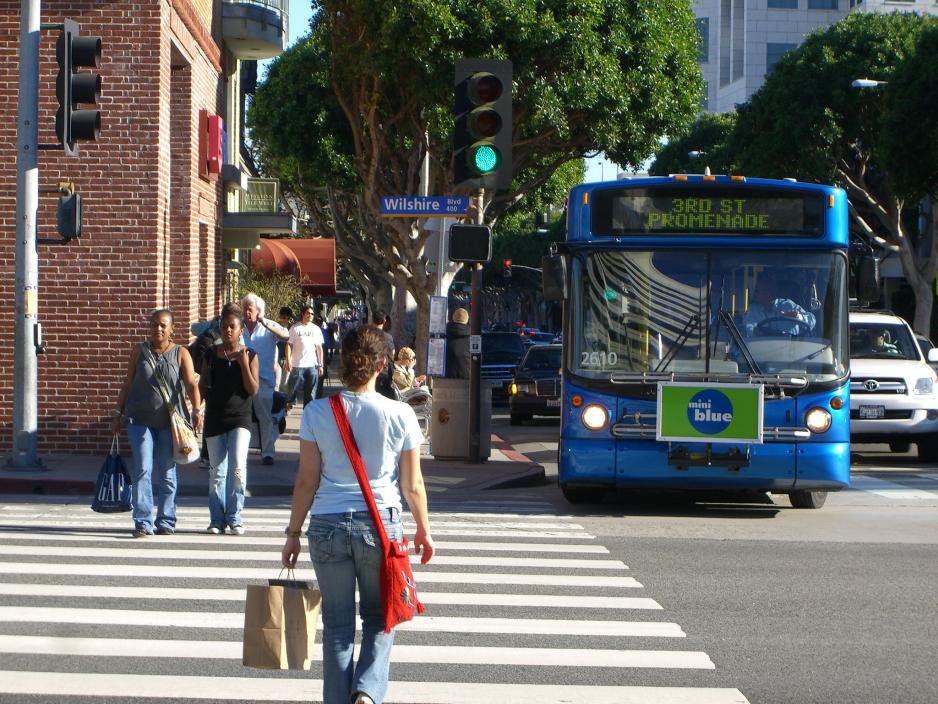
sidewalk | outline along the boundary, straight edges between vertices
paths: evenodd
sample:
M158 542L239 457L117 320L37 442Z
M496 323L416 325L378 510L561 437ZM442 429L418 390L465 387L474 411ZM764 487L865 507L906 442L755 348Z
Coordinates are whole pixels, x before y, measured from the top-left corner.
M428 447L423 445L421 464L427 486L468 491L541 485L546 482L545 469L494 435L491 440L491 455L488 461L478 464L455 460L437 460L427 454ZM44 470L19 470L0 465L0 494L75 495L92 496L96 478L107 450L100 455L41 455ZM295 407L287 418L287 429L277 442L277 454L274 465L264 466L256 449L248 453L248 496L291 496L299 454L298 429L302 410ZM178 496L206 496L208 491L208 470L197 463L177 467ZM121 437L121 453L126 463L130 464L130 452L125 435ZM338 382L334 378L324 391L327 395L339 390Z

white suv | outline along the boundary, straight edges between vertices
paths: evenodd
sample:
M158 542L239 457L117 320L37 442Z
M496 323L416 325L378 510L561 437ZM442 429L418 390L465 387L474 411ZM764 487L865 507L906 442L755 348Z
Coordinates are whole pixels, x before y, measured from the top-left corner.
M910 443L917 443L919 461L938 462L938 380L934 371L926 362L938 360L938 349L930 350L926 361L911 329L904 320L889 312L849 312L851 370L850 393L850 420L851 442L888 443L893 451L907 451Z

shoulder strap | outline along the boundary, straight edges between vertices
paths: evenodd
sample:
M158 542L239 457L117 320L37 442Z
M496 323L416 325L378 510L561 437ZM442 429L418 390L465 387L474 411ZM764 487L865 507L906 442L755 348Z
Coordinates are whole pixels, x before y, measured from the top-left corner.
M357 446L340 394L334 394L329 400L337 426L363 494L371 516L383 547L386 549L389 543L385 529L379 513L360 453Z

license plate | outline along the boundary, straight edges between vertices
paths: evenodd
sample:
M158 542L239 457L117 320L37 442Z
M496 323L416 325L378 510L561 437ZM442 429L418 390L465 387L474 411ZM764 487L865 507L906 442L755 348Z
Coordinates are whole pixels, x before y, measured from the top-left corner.
M546 406L549 408L559 408L561 404L560 398L556 399L548 399L546 402Z
M860 419L879 419L884 418L885 412L885 407L881 405L860 405L858 415Z

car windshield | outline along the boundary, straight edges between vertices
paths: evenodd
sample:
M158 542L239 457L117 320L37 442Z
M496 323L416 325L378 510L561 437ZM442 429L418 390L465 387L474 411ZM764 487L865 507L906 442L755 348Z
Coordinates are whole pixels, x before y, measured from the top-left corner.
M885 358L911 360L921 360L918 346L907 326L899 323L867 323L851 322L849 327L850 331L850 355L852 359L864 359Z
M515 364L525 352L525 346L523 340L520 336L514 333L488 333L482 335L482 364Z
M755 374L804 376L809 382L843 378L847 368L844 310L845 258L835 252L701 251L697 250L627 251L610 250L581 254L573 259L574 275L571 372L585 378L608 379L617 374L660 372L713 377Z
M549 347L543 346L531 348L525 357L520 367L521 371L541 371L550 370L559 371L561 364L561 347Z

